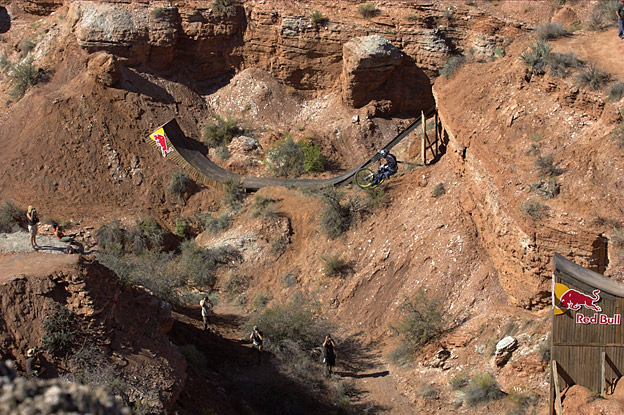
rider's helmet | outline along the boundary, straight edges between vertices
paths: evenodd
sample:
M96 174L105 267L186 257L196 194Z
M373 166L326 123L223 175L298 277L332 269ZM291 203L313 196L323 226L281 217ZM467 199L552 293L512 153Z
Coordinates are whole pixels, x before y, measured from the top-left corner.
M379 151L379 154L383 157L385 157L388 153L389 152L385 149L383 149Z

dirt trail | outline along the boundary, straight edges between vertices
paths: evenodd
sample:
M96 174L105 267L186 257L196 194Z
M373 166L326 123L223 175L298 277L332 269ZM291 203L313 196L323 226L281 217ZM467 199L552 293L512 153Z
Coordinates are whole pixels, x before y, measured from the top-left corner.
M551 42L555 51L564 53L569 52L573 52L581 59L587 62L591 62L596 63L599 68L608 72L615 78L620 80L624 80L624 66L621 61L621 55L624 50L624 40L617 38L617 27L612 27L605 31L597 33L591 32L575 33L574 35Z

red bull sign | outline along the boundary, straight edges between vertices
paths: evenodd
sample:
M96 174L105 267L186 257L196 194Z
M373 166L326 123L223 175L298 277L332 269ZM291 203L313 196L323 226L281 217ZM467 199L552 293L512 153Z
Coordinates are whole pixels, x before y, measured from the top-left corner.
M151 135L150 133L150 138L158 145L161 151L162 156L165 157L174 149L169 147L167 142L167 138L163 128L162 127L154 131Z
M563 284L558 283L554 284L552 295L553 297L553 308L555 316L565 313L569 310L577 312L575 318L576 324L596 324L617 325L621 324L621 314L615 314L611 317L602 313L602 307L596 304L600 301L600 290L594 290L591 295L574 289L569 288ZM593 316L586 316L578 312L582 308L595 311Z

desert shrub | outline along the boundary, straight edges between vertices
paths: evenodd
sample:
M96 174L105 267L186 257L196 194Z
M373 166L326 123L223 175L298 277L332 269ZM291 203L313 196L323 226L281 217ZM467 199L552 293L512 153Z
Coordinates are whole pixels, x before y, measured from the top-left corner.
M441 183L436 184L433 189L432 192L432 197L436 198L446 193L446 190L444 184L440 182Z
M18 99L24 96L28 89L37 84L40 77L39 69L34 66L30 60L11 66L7 76L11 79L12 87L10 93L11 98Z
M611 78L610 74L604 71L599 68L593 63L591 63L583 70L577 75L576 80L579 85L589 87L594 90L598 90L604 87L604 86Z
M368 18L374 17L378 12L378 10L375 5L371 2L363 2L365 3L360 3L358 6L358 11L363 17Z
M619 81L615 83L608 87L606 92L608 96L611 101L617 101L621 100L622 97L624 97L624 82Z
M617 143L620 148L624 148L624 124L623 124L614 129L611 135L611 139Z
M150 17L155 20L163 19L167 17L168 13L167 12L167 8L163 7L154 7L150 12Z
M550 362L551 358L551 335L549 332L540 342L538 345L537 349L537 353L541 360L546 362Z
M286 287L290 288L294 287L297 283L297 280L298 270L290 270L283 276L282 280Z
M611 237L609 238L614 247L620 248L624 247L624 228L618 226L618 227L613 227Z
M385 207L388 203L388 196L386 192L383 187L379 186L377 187L364 189L367 199L366 203L370 208L375 209L381 208Z
M237 120L233 118L224 118L218 115L217 114L215 122L206 124L203 129L202 134L204 143L211 148L217 148L223 146L227 146L235 135L240 132L238 125Z
M531 394L527 392L520 389L514 388L507 396L507 400L511 407L510 412L509 410L508 415L525 415L527 411L531 406L535 399Z
M254 199L252 214L252 217L257 217L261 216L266 219L273 219L278 217L281 215L274 199L264 197L260 195L256 195Z
M132 252L136 254L139 254L146 250L158 250L162 249L163 239L166 232L153 218L143 218L145 219L136 220L134 227L127 232L126 238Z
M547 62L550 68L551 73L559 77L566 77L570 75L573 69L575 69L581 66L581 62L577 56L577 55L572 52L568 52L564 54L559 52L555 52L548 55Z
M25 214L22 210L17 207L14 203L9 201L5 201L3 206L0 209L0 232L11 232L15 225L19 225L21 219Z
M302 140L298 142L299 147L303 150L304 156L304 168L306 172L320 172L325 171L328 163L328 158L322 154L322 150L320 146L308 141Z
M314 25L325 25L328 21L328 20L319 10L315 10L311 12L310 17L311 20Z
M96 237L98 240L98 244L101 251L109 253L123 253L124 247L125 232L122 228L120 223L118 220L114 220L106 224L101 224L96 231Z
M335 276L340 276L344 274L348 269L348 262L341 257L343 256L339 253L334 254L324 255L321 256L321 261L323 265L323 271L324 275L332 277Z
M256 325L263 331L265 339L271 344L276 346L285 341L290 340L297 343L306 350L310 350L317 346L323 341L325 334L330 332L328 324L319 318L319 305L298 293L289 303L269 307L263 310L262 313L252 317L244 327L246 333L251 332L251 326Z
M178 345L178 349L183 356L187 362L187 366L199 372L205 369L207 365L207 360L204 354L200 351L197 348L194 344L187 344L179 346Z
M33 50L36 45L36 43L30 38L23 38L18 42L18 47L20 51L20 58L24 58L29 52Z
M192 222L190 218L184 217L176 220L173 229L173 233L178 236L185 239L191 236L192 230Z
M195 284L199 286L212 288L216 281L215 273L219 267L239 258L240 255L236 249L229 246L224 246L209 248L198 247L193 240L186 240L181 245L181 255L180 262L185 275Z
M556 180L556 179L551 177L551 178L542 179L538 182L531 185L530 187L532 191L539 195L549 199L553 198L559 195L561 186Z
M60 303L54 302L52 309L48 311L48 315L43 322L43 326L45 333L42 339L42 346L53 354L59 356L68 353L73 347L78 339L80 330L80 326L79 322L74 314Z
M440 300L435 299L431 299L425 293L421 288L412 301L406 299L400 307L403 316L396 326L391 328L401 336L401 344L404 355L402 360L411 361L418 350L443 331L445 323L445 315L443 306Z
M227 213L223 213L216 217L211 215L206 218L204 222L204 228L213 234L217 234L227 229L230 225L232 220Z
M494 59L498 59L505 56L505 49L501 47L495 47L493 51L493 57Z
M0 54L0 71L1 73L5 73L9 71L11 66L11 64L10 62L4 53Z
M448 78L454 75L460 67L464 65L467 59L462 55L457 55L449 58L440 70L440 75L444 76L444 77Z
M553 23L551 22L549 23L542 24L537 27L537 38L542 41L547 41L553 39L555 39L569 35L569 33L562 25L558 23Z
M341 194L332 187L324 189L322 198L323 206L321 218L321 228L330 238L334 239L340 236L349 229L356 220L358 213L361 209L358 199L352 198L345 202L343 194Z
M235 6L233 5L231 0L213 0L212 7L216 14L220 16L227 17L233 16L235 13Z
M429 399L437 399L439 395L433 384L428 383L424 383L426 384L421 385L419 392L420 396L424 399L428 400Z
M604 26L603 15L601 11L594 8L590 13L585 24L589 30L594 31L598 31L602 30Z
M470 380L468 373L464 371L459 371L454 375L450 378L449 383L452 391L461 390L467 386Z
M501 390L494 376L490 373L481 373L483 374L478 374L471 378L464 390L464 399L469 406L474 406L483 403L502 398L504 394Z
M254 298L252 304L255 309L262 309L266 307L271 300L271 296L266 293L259 293L254 296Z
M289 137L287 137L284 141L280 142L269 151L266 160L270 170L277 176L294 177L300 176L305 170L305 154L302 148Z
M558 167L554 162L554 157L552 153L544 156L537 157L535 161L535 165L538 172L541 176L558 176L564 173L564 170Z
M538 41L534 44L529 46L529 50L525 50L519 57L530 69L533 74L539 75L545 73L548 59L551 52L551 47L548 42Z
M127 283L142 286L148 289L156 296L176 305L181 303L177 289L185 283L186 276L174 259L174 254L170 253L153 251L145 251L141 255L134 257L129 257L117 263L113 262L111 264L110 258L105 258L103 263L107 266L115 271L123 283Z
M223 160L229 159L231 155L229 148L225 145L219 145L215 150L215 154L220 158Z
M226 298L230 301L244 293L248 287L249 283L248 279L243 275L237 273L233 271L229 271L224 278L221 283L220 290L225 294Z
M289 248L290 240L286 235L279 235L274 237L270 241L270 252L275 255L278 256L286 252Z
M523 202L520 209L522 216L528 216L534 220L539 220L545 217L548 211L548 207L538 200L534 199L530 199Z
M97 346L91 346L83 345L69 360L75 382L93 387L99 387L114 395L121 397L126 404L129 404L128 391L129 386L118 373L108 359Z
M181 203L185 203L186 198L192 193L194 186L194 182L185 171L182 171L174 173L168 186L168 191L174 201Z
M245 198L245 191L241 184L240 180L234 178L224 181L224 194L221 199L224 206L234 211L236 211L242 207L243 202Z

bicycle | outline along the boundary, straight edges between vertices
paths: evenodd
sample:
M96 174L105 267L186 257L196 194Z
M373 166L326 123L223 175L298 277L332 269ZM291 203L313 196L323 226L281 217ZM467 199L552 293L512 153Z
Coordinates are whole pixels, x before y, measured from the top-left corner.
M374 188L381 184L386 180L382 173L381 169L375 172L368 168L362 168L356 172L354 178L356 185L363 189L370 188Z

